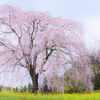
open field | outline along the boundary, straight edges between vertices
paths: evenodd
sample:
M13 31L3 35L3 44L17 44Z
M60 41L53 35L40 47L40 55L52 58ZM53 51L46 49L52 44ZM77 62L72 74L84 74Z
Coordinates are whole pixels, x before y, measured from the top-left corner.
M37 94L33 93L35 94L29 93L16 93L4 92L0 92L0 100L100 100L100 93L98 92L93 93L89 94L88 93L82 94L75 93L71 94Z

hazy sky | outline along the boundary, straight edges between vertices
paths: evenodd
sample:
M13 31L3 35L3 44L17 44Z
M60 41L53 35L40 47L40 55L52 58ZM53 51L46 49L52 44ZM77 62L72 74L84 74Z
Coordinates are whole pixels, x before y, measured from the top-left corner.
M48 12L54 17L60 17L65 19L69 19L73 20L78 21L84 24L87 29L91 32L93 37L95 37L99 39L100 37L100 27L99 29L100 23L100 0L0 0L0 5L7 4L7 3L15 7L18 6L22 9L25 10L29 10L29 9L33 11L37 11ZM86 38L86 42L89 42L85 44L91 45L90 44L92 40L93 41L90 37L89 34Z
M89 30L93 37L95 37L99 39L100 37L100 27L99 29L100 25L100 0L0 0L0 5L7 4L7 3L15 7L18 6L22 9L25 10L29 10L29 9L33 11L37 11L48 12L54 17L58 17L66 19L69 19L83 23L85 27ZM86 43L89 48L91 44L92 41L93 43L93 39L89 36L91 35L87 35L86 39Z

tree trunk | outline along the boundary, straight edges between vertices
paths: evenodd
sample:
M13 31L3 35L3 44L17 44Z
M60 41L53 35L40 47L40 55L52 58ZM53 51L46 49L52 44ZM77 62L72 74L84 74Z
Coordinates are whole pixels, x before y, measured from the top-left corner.
M36 74L35 73L34 78L32 81L33 84L33 88L32 92L36 92L38 89L38 74Z
M30 74L32 81L33 89L32 87L32 92L36 92L38 89L38 72L37 75L34 68L31 67L33 66L30 66Z

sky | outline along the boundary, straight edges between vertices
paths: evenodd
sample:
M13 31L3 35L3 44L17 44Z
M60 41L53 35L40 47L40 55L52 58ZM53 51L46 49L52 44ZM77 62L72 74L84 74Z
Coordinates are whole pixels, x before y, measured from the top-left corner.
M33 11L40 12L40 11L45 12L49 12L52 16L53 17L59 17L65 19L69 19L83 23L83 24L89 32L89 35L88 33L85 39L86 43L86 44L88 48L91 48L92 43L95 42L93 38L99 39L100 37L100 27L99 29L100 23L100 0L0 0L0 5L7 4L9 4L15 7L19 7L24 10L29 10L29 9Z
M15 7L19 7L24 10L30 10L38 12L48 12L50 13L52 17L59 17L64 19L68 19L76 21L83 23L84 27L85 26L88 31L88 32L85 39L86 44L88 48L90 48L94 46L90 46L95 42L94 37L97 41L98 40L100 39L100 0L0 0L0 5L7 4L11 5Z

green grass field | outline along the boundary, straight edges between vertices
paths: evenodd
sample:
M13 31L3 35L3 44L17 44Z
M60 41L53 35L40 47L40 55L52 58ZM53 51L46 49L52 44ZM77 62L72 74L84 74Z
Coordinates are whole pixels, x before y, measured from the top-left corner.
M70 94L42 94L28 93L18 93L4 92L0 92L0 100L100 100L100 93L98 92L87 94L89 93L81 94L76 93Z

